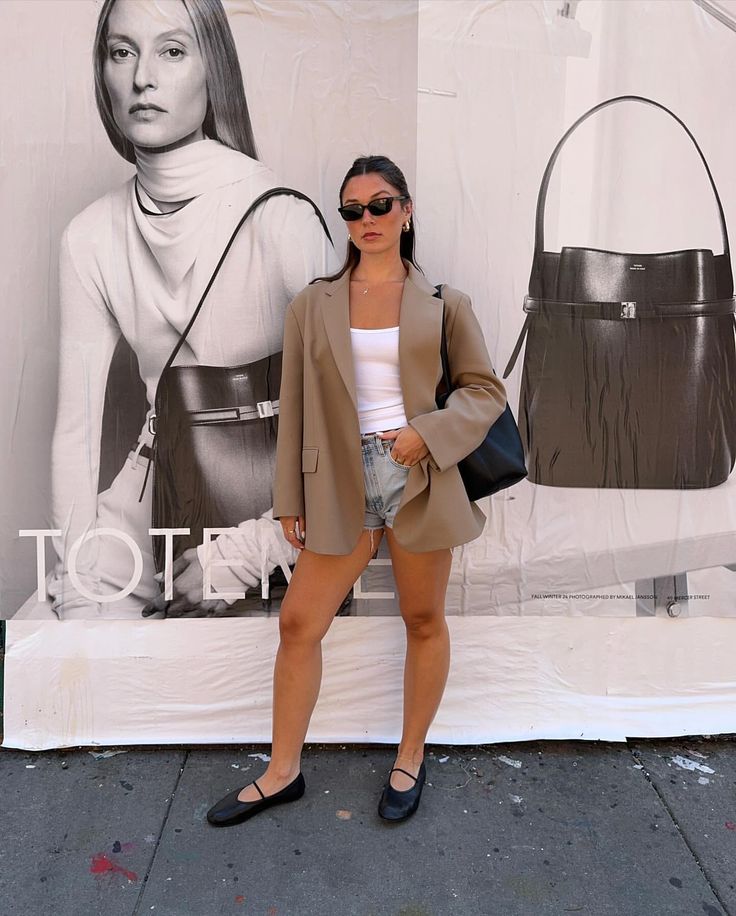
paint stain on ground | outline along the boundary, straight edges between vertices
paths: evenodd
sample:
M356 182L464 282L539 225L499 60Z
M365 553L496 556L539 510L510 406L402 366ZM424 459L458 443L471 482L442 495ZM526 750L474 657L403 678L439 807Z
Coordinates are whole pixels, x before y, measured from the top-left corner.
M130 881L138 881L137 874L129 870L124 868L110 859L103 853L99 853L92 856L90 868L90 873L95 874L118 873L123 875Z
M342 809L338 809L336 813L337 818L344 820L348 820L352 818L352 812L348 810Z
M235 902L238 904L242 904L246 901L244 895L236 895L235 898Z
M686 757L681 755L677 755L671 758L673 763L681 769L692 771L699 771L706 774L714 774L715 772L712 768Z
M725 827L730 830L736 830L736 823L730 821L726 821L725 823Z

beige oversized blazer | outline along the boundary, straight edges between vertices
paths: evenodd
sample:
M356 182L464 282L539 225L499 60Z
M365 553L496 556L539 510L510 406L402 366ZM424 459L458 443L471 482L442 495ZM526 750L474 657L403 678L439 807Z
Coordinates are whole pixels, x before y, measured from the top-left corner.
M354 549L363 529L365 492L349 320L349 275L349 271L336 281L319 281L305 288L292 302L286 314L274 492L273 516L305 516L306 548L323 554L348 554ZM400 304L399 364L405 414L410 425L423 437L430 454L410 468L393 529L398 542L409 551L420 552L455 546L478 537L486 520L480 508L468 499L456 463L476 448L505 407L505 387L494 373L480 326L465 294L443 286L450 371L454 389L442 411L436 408L435 395L441 376L440 348L443 302L421 272L405 261L408 272Z

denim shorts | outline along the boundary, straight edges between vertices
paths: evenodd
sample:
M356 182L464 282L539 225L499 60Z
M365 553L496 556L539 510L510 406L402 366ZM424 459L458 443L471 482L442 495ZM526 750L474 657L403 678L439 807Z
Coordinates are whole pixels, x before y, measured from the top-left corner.
M365 511L364 528L368 530L377 530L386 527L392 528L395 516L397 512L410 467L399 464L389 456L394 444L394 439L381 440L375 433L361 436L362 455L365 487Z

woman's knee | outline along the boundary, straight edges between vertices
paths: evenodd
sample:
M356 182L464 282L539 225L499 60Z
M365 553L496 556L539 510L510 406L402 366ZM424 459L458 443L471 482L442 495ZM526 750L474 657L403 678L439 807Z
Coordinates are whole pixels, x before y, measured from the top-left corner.
M279 634L281 642L290 645L298 645L305 646L318 644L324 636L323 630L318 626L315 614L309 612L309 609L304 606L300 606L285 600L279 613Z
M401 606L401 612L408 635L417 638L432 638L446 631L446 623L443 605L415 605L413 606Z

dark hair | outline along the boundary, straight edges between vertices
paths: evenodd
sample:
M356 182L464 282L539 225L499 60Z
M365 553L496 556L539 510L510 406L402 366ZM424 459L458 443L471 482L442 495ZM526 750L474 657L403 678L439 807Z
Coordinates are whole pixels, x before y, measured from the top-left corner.
M339 200L341 205L343 192L350 179L357 176L369 174L380 174L403 196L412 199L404 174L394 162L385 156L376 155L357 158L345 175L339 191ZM417 269L421 270L415 259L415 241L414 218L413 213L409 219L409 230L401 233L400 244L400 256L411 263ZM318 280L333 281L338 279L348 271L356 267L360 260L360 250L348 238L346 259L339 271L332 276L315 278L314 283Z
M235 43L221 0L181 0L190 18L204 63L207 89L207 109L202 127L205 136L243 153L254 159L258 159ZM104 127L113 146L128 162L136 163L134 146L120 131L114 119L109 95L105 85L103 69L107 54L106 40L109 17L116 0L104 0L98 19L94 43L94 75L96 104Z

